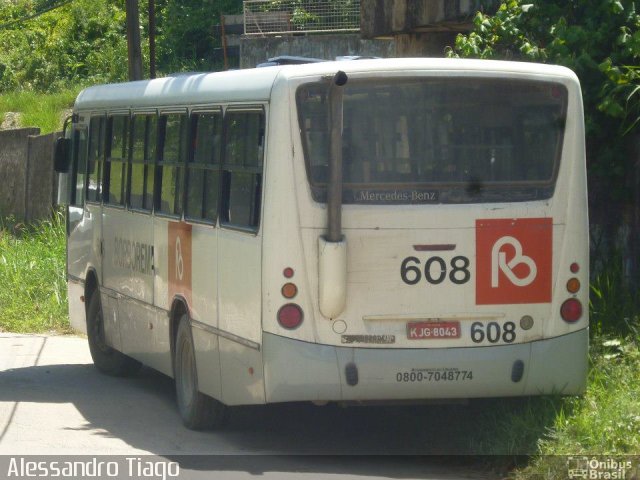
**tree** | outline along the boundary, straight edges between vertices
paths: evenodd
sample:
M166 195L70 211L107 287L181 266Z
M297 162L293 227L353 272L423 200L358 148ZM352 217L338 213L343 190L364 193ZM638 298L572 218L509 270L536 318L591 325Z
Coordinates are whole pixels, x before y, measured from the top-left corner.
M30 89L42 91L55 91L70 84L123 80L127 78L126 60L125 14L123 1L110 0L76 0L59 8L42 13L47 7L63 2L37 2L29 0L19 0L0 5L0 43L4 46L0 52L0 91Z
M214 27L220 22L220 13L229 14L242 12L242 0L156 0L158 15L157 42L159 69L166 73L178 71L206 71L222 69L222 65L214 61L214 49L222 45L220 36L214 33Z
M452 57L496 58L554 63L566 66L575 71L581 82L584 98L591 215L592 222L601 225L611 238L616 234L619 222L627 217L640 217L638 202L633 197L640 188L636 162L631 151L632 139L638 137L640 116L640 17L633 0L539 0L534 4L516 0L510 0L502 3L495 15L475 14L473 32L466 35L458 35L453 48L447 54ZM612 216L611 210L624 213ZM634 225L634 231L639 230L637 220Z

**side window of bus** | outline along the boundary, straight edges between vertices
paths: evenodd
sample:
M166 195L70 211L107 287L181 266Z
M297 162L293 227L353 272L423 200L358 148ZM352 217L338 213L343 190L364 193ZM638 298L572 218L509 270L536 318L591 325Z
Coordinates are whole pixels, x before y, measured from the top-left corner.
M265 118L263 110L243 111L237 111L229 110L225 116L225 153L223 165L223 180L221 220L225 224L257 230L260 220L265 124Z
M157 131L157 118L155 114L137 114L133 118L132 148L130 178L129 203L130 207L137 209L152 210L153 206L155 174L155 166Z
M191 125L193 151L187 166L187 180L185 214L188 218L205 220L215 222L217 218L219 191L220 165L222 130L222 113L218 112L200 112L192 114Z
M158 166L158 176L156 180L158 184L159 196L158 208L160 212L172 215L180 215L182 211L182 190L186 149L187 115L183 114L172 113L160 115L160 156Z
M72 175L74 188L72 194L71 204L75 206L82 207L84 203L85 186L87 163L87 133L86 128L77 128L73 130L72 149L72 158L73 162L72 169Z
M89 136L88 172L87 191L86 197L88 201L99 202L102 200L103 159L104 153L105 129L106 119L104 116L97 116L90 119Z
M105 167L106 199L109 204L116 205L124 205L127 169L129 117L128 115L115 115L108 118L108 148L107 161Z

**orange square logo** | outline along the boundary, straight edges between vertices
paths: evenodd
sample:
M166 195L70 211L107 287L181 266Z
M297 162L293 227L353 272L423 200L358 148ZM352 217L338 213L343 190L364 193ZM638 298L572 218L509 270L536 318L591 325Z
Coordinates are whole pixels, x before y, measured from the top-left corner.
M476 219L476 305L540 303L550 303L552 290L552 241L553 227L551 218L530 218L526 219Z
M192 302L192 229L190 224L175 222L169 222L168 229L168 287L169 301L171 302L176 295L183 296L190 306Z

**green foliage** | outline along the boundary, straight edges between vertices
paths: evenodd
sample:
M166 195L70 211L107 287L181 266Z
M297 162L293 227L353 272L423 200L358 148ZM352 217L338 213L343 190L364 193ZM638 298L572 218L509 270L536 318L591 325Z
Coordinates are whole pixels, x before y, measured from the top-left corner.
M607 268L596 275L590 286L590 327L592 337L600 337L604 335L637 335L640 330L640 323L637 311L637 307L640 303L639 293L632 289L623 281L622 262L618 255L611 258Z
M67 312L67 294L65 270L65 223L63 214L57 211L51 219L29 226L18 223L9 218L0 221L0 308L0 331L25 332L41 332L50 330L69 331Z
M55 92L73 85L84 85L128 80L125 0L75 0L60 7L39 15L46 6L59 4L64 0L17 0L8 2L0 0L0 44L4 45L0 52L0 92L15 91ZM214 28L219 22L221 13L229 14L242 11L242 0L156 0L157 48L157 68L161 75L177 71L214 70L223 67L214 61L214 49L221 46L220 36ZM149 58L147 0L139 2L143 60L148 65Z
M617 338L598 337L592 341L591 353L592 363L590 370L586 395L581 398L567 398L562 401L562 406L545 436L541 437L538 443L538 455L529 466L515 474L515 478L524 478L566 479L567 467L565 455L637 455L640 451L640 338L636 335L625 339Z
M70 84L102 82L124 80L127 75L127 48L125 32L125 19L124 0L75 0L69 4L29 20L15 21L42 11L42 5L32 0L18 0L14 2L3 3L0 8L0 41L4 47L0 52L0 91L19 90L33 90L50 92L65 88Z
M514 0L501 4L494 16L478 11L473 19L474 29L469 35L457 35L454 49L448 49L448 57L469 57L485 59L526 59L534 61L540 61L545 59L545 52L531 41L528 37L528 33L523 24L528 19L526 15L533 5L523 5L518 1Z
M505 59L546 62L567 66L576 72L581 82L584 97L588 163L590 178L591 199L607 198L607 211L612 208L611 199L619 205L629 202L631 191L629 181L634 167L624 136L635 130L640 120L640 18L633 0L543 0L527 3L522 0L510 0L502 3L496 15L476 14L473 31L467 35L457 35L454 48L448 50L448 56ZM595 209L595 215L605 214Z
M43 134L61 130L64 120L62 112L72 107L80 88L76 87L62 90L54 94L44 94L31 91L23 91L0 94L0 118L1 120L6 112L21 112L22 116L22 127L37 126Z
M232 14L242 12L242 0L157 0L156 7L158 12L157 19L157 40L158 66L160 70L166 73L181 71L206 71L222 69L221 63L214 60L214 49L222 46L220 35L215 33L214 27L220 23L220 14Z

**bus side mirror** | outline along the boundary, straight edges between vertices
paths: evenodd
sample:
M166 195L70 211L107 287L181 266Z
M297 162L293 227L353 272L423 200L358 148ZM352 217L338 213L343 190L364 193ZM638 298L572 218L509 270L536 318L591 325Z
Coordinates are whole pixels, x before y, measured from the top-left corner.
M57 139L55 146L54 163L54 170L58 173L68 173L71 161L70 148L71 144L71 140L67 138L61 137Z

